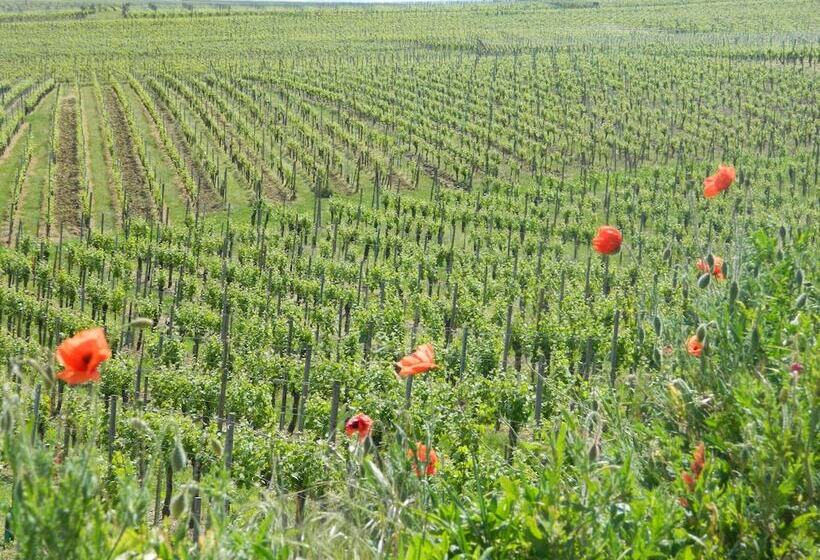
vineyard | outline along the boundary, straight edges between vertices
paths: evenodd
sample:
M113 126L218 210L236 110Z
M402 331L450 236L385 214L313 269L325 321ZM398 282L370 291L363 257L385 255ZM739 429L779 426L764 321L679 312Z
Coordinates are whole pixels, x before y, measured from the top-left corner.
M628 0L291 6L261 3L97 3L0 0L0 502L5 532L0 558L118 559L461 558L816 558L820 531L818 432L820 428L817 282L820 154L820 12L811 0L712 2Z

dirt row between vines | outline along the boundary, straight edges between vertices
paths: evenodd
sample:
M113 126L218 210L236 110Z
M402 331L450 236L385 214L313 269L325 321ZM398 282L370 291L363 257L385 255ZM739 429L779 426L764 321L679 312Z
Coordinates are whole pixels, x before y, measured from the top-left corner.
M56 224L62 224L67 232L73 234L78 234L81 228L83 187L81 181L77 132L77 101L75 97L66 97L60 101L58 123L59 121L58 142L55 156L56 162L55 181L54 186L55 206L54 210Z
M126 117L112 89L106 88L104 99L109 117L116 151L121 169L122 182L128 204L128 211L141 218L152 219L155 214L155 207L152 195L145 179L145 171L137 156L134 144L129 132Z

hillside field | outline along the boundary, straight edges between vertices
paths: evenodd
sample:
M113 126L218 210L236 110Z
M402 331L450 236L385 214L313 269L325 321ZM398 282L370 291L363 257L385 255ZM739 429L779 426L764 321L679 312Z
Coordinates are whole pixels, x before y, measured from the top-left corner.
M0 510L6 517L0 559L415 559L816 558L820 531L817 298L820 143L820 11L813 1L579 0L385 4L0 0Z

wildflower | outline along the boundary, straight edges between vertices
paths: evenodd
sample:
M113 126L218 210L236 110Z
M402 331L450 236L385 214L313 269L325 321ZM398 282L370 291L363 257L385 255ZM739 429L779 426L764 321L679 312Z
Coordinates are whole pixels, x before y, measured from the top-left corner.
M720 165L716 173L704 180L704 196L707 198L712 198L730 186L734 182L736 174L734 167L730 166Z
M724 260L720 257L713 257L714 261L713 267L711 273L715 278L722 281L725 277L723 273ZM704 273L709 273L709 264L702 259L698 259L696 266L698 270Z
M791 375L795 378L798 378L804 368L803 364L799 362L793 362L790 367L790 371Z
M682 479L686 486L689 491L692 492L695 490L696 482L695 478L688 472L682 470L681 475Z
M371 431L373 422L371 418L364 414L357 414L348 420L345 425L345 431L348 437L352 436L354 433L358 433L360 442L361 441L365 440L369 435Z
M100 377L98 368L100 364L111 357L111 351L107 342L102 328L96 328L78 332L72 337L62 342L56 352L58 361L65 368L56 376L71 385L82 384L91 381L98 381Z
M675 352L674 351L673 347L670 345L665 345L663 348L663 356L668 357L673 356L671 355Z
M703 442L700 442L696 448L693 454L693 460L690 465L690 469L695 478L699 478L702 472L705 465L705 446Z
M690 356L696 357L700 357L704 346L702 342L697 335L691 335L687 341L686 346L687 351Z
M596 234L592 240L592 246L594 250L600 254L607 255L611 255L617 253L620 249L623 238L621 232L614 226L605 225L598 228Z
M415 375L429 371L438 367L435 361L435 352L432 343L427 343L416 348L414 352L404 357L398 362L394 366L398 374L405 377L411 375Z
M435 475L437 471L438 459L435 450L431 448L428 455L428 448L423 444L418 441L415 452L411 449L407 451L407 457L413 460L413 469L417 476L422 477L422 468L427 476Z
M693 459L690 465L690 471L681 471L681 477L688 490L691 492L695 491L697 481L700 477L705 466L705 447L702 441L700 442L693 453Z

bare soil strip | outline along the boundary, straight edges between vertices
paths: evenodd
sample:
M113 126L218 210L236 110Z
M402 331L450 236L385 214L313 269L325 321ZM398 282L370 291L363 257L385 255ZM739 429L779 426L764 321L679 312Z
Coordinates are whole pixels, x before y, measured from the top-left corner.
M115 148L119 157L123 186L127 199L129 212L151 221L154 215L154 202L145 178L145 171L136 154L133 140L130 136L125 116L113 91L107 87L104 96L114 138Z
M56 154L55 193L55 224L63 224L67 233L76 234L80 232L82 215L82 190L77 139L77 114L76 105L77 101L75 97L65 97L60 104L58 143Z
M82 92L80 88L78 88L78 101L81 105L81 122L83 143L82 150L84 155L84 159L83 163L85 171L84 175L86 176L88 190L93 194L95 185L94 184L91 170L92 168L90 152L90 142L88 122L86 111L87 110L82 101Z

